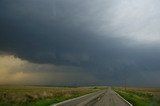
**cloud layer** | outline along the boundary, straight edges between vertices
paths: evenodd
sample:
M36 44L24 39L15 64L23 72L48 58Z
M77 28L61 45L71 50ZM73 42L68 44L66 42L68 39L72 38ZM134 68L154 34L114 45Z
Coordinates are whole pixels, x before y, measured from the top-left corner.
M62 86L66 84L66 85L71 86L78 86L82 84L91 84L91 82L95 82L96 80L94 77L87 73L81 72L82 69L80 67L64 66L57 66L49 64L37 64L33 63L17 58L12 55L1 55L0 58L0 84L21 84L28 85L26 84L33 85L55 85ZM83 79L80 78L84 77L83 78ZM78 80L81 79L81 81Z
M89 73L86 75L94 77L95 84L113 84L120 85L126 78L130 85L158 85L160 79L156 77L160 70L160 50L159 45L160 35L159 26L160 18L159 8L160 0L117 0L68 0L26 0L0 0L0 50L2 54L13 55L20 59L28 62L27 64L39 64L47 68L41 67L35 70L43 69L45 73L43 74L34 70L36 66L29 66L29 74L37 72L38 76L54 76L54 73L45 75L51 67L63 67L64 72L58 75L67 75L72 73L73 76L67 77L66 79L70 78L74 79L77 73ZM50 83L50 81L57 83L62 81L55 82L56 78L51 80L46 80L46 82ZM25 67L23 72L27 72L28 67ZM76 73L68 71L66 70L75 70ZM155 79L151 78L150 74L153 75ZM69 69L66 67L77 67ZM82 78L79 82L84 82ZM0 65L4 67L3 62ZM16 65L14 67L22 67ZM22 72L19 76L23 76ZM94 82L90 80L88 83ZM13 68L11 69L18 70Z

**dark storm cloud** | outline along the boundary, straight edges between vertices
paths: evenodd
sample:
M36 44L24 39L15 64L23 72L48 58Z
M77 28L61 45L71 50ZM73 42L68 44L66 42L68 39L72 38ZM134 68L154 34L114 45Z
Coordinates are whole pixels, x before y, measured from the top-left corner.
M126 2L123 0L118 1L114 0L51 0L0 0L0 51L10 53L28 61L36 63L54 64L59 65L77 66L85 68L92 74L103 81L102 84L104 84L108 81L118 84L118 81L124 80L132 76L139 78L144 75L145 72L150 72L159 71L160 67L160 50L157 41L159 38L157 28L160 26L153 24L158 21L156 12L152 6L148 6L153 10L153 14L145 11L146 7L141 4L139 9L132 10L136 3L143 4L143 2L138 1ZM150 21L150 16L157 18L153 21ZM148 0L146 1L146 6L152 1ZM159 2L155 0L154 4L158 4ZM147 13L143 17L141 13ZM130 15L132 11L133 16ZM142 21L138 19L141 17ZM136 82L137 80L132 81Z
M69 1L68 2L62 1L46 1L48 2L40 1L38 2L38 6L36 1L21 1L7 2L5 1L1 3L4 10L1 13L1 25L3 25L1 28L1 48L4 49L10 50L14 52L22 58L28 59L35 62L45 62L61 64L69 64L70 61L72 65L77 63L83 61L83 57L90 57L90 54L93 55L92 57L97 55L97 51L101 54L105 55L106 49L111 49L115 47L110 47L116 42L112 42L112 40L103 37L103 38L96 35L91 31L94 30L89 28L94 27L90 21L91 20L86 18L93 18L87 15L82 7L87 8L81 1L78 6L79 1L75 2ZM82 19L85 22L81 22ZM81 19L78 18L81 16ZM71 55L70 57L69 59L69 55ZM65 59L62 61L60 60Z

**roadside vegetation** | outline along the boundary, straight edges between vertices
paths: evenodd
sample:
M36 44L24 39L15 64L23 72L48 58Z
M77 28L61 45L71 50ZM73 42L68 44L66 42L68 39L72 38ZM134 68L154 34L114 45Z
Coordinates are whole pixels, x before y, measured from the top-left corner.
M29 86L0 86L0 106L48 106L52 104L56 103L69 99L84 95L86 94L100 90L99 88L95 87L79 87L75 88L67 87L47 87Z
M126 88L128 89L120 88L115 88L113 89L128 101L134 106L160 106L160 88Z

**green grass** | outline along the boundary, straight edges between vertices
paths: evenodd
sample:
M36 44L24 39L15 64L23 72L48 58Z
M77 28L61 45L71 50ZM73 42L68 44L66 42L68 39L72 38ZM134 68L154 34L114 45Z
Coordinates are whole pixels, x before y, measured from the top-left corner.
M26 105L29 106L48 106L55 103L62 102L62 101L70 99L81 96L80 94L75 94L73 95L63 96L59 97L61 96L57 97L59 96L53 98L40 100L36 102L32 102Z
M121 88L118 88L114 89L114 90L127 100L132 104L134 105L132 106L160 106L160 95L152 94L151 92L147 92L146 90L131 89L125 90Z
M42 99L43 100L31 101L33 100L23 103L9 102L2 102L1 101L0 106L23 106L21 105L26 106L48 106L52 104L60 102L66 100L74 98L79 96L81 95L70 95L72 96L65 97L61 96L63 97L58 96L60 97L57 96L57 97Z
M65 87L44 87L26 86L0 86L0 106L48 106L52 104L60 102L65 100L70 99L87 94L93 92L100 90L100 88L90 87L73 88Z

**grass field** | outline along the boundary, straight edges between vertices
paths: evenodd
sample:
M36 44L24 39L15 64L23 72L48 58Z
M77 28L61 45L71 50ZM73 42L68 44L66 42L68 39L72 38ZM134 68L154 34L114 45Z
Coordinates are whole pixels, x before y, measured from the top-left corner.
M114 90L127 100L132 104L134 105L132 106L160 106L160 88L127 88L126 90L123 88L114 88Z
M47 87L29 86L0 86L0 106L49 106L51 104L57 103L65 100L73 98L86 94L100 90L96 87L83 87L79 88L61 87Z

